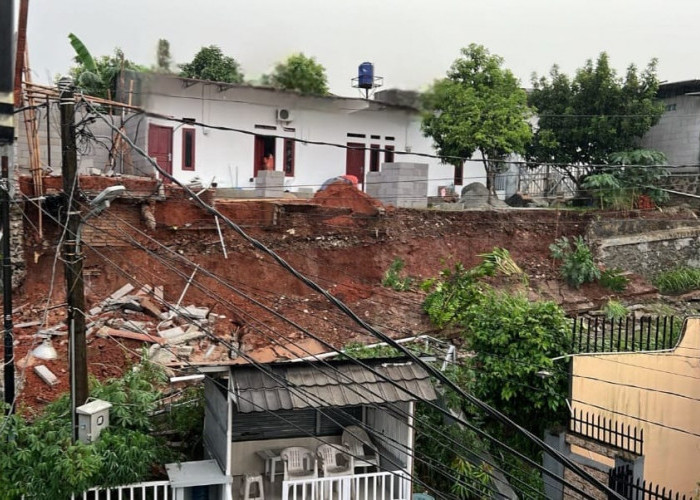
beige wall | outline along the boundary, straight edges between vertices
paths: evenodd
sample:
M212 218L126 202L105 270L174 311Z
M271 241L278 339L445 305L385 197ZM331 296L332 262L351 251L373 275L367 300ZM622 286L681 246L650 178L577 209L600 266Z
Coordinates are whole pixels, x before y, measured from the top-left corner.
M692 494L700 478L700 317L687 319L682 338L677 348L671 352L646 354L642 353L580 355L573 357L572 404L574 409L592 412L626 425L631 425L644 430L644 479L682 494Z

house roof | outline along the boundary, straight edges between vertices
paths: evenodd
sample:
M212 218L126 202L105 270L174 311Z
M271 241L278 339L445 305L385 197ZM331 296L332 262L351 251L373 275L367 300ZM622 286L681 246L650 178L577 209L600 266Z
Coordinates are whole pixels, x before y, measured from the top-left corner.
M312 407L334 407L414 401L418 398L432 400L437 397L431 381L425 369L405 360L379 360L364 360L364 363L381 375L376 375L369 369L348 360L332 361L321 363L281 363L264 365L273 373L269 375L256 367L241 365L230 367L234 397L239 413L301 409ZM396 382L398 387L385 379Z
M131 79L145 83L144 93L153 92L157 94L158 82L177 81L181 82L183 86L188 87L199 84L218 87L219 91L224 93L228 90L251 93L256 93L265 103L272 97L277 96L281 99L291 99L298 104L315 105L333 103L353 109L368 109L372 110L391 109L413 112L419 111L415 106L407 102L401 102L395 99L366 99L358 97L347 97L330 94L320 96L303 94L299 91L279 89L273 87L257 85L247 83L237 84L181 77L176 75L166 74L136 72L131 70L125 70L124 74L127 81ZM118 94L122 100L126 95L126 89L119 89ZM138 104L140 91L136 91L134 97Z
M700 92L700 80L688 80L684 81L667 83L659 85L657 96L659 98L668 98L683 95L695 95Z

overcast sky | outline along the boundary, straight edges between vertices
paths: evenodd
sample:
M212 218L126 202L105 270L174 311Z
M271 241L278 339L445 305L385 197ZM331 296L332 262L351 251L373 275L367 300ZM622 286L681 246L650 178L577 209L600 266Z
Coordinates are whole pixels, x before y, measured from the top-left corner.
M700 45L700 1L696 0L426 0L64 0L31 0L28 27L28 48L35 81L48 82L56 74L66 72L72 62L72 49L66 36L73 31L95 56L111 53L116 46L121 47L128 58L147 66L154 64L157 39L169 39L174 62L188 62L201 46L215 44L239 62L248 78L257 78L291 53L300 51L315 58L326 67L332 92L341 95L358 95L349 85L361 61L373 61L376 75L383 76L386 88L422 89L444 74L463 46L476 41L502 57L524 86L529 86L531 73L545 74L555 62L568 74L605 50L619 72L631 63L644 67L653 56L659 59L659 79L673 82L699 77L696 67Z

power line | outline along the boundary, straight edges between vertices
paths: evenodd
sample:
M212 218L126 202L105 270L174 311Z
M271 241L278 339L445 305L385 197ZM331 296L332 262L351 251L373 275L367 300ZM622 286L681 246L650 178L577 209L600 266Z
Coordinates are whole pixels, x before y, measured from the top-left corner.
M539 447L546 451L556 460L565 465L600 489L617 498L622 498L607 486L603 484L571 460L495 409L464 391L443 374L425 363L392 339L374 328L356 315L342 302L309 279L302 275L286 262L280 256L258 241L251 237L227 217L201 200L199 196L182 183L166 172L140 148L133 143L128 137L109 123L91 104L87 103L88 107L109 126L122 135L125 141L137 152L151 163L161 175L176 183L188 193L198 205L207 211L217 216L242 237L256 248L269 255L280 263L290 273L309 287L320 293L346 314L365 330L403 352L411 359L425 368L436 377L464 398L519 432L525 436Z
M118 266L109 259L108 259L104 256L102 256L102 258L107 260L110 264L114 266L121 272L123 272ZM102 254L95 249L96 248L90 248L94 251L97 252L98 256ZM221 339L214 337L214 340L221 342L222 342ZM128 279L134 280L134 278L129 276L130 275L126 275ZM167 307L172 309L166 302L165 304ZM501 471L503 472L508 475L507 471ZM234 348L233 347L229 345L230 348ZM400 386L398 386L396 387L400 389ZM175 354L177 358L178 357L175 353L172 354ZM183 277L186 277L184 274ZM206 332L207 334L210 332ZM51 217L50 214L49 217ZM189 362L186 363L189 364ZM190 321L192 320L187 320ZM192 366L191 364L190 366ZM516 477L515 479L517 479ZM495 464L494 465L495 467Z

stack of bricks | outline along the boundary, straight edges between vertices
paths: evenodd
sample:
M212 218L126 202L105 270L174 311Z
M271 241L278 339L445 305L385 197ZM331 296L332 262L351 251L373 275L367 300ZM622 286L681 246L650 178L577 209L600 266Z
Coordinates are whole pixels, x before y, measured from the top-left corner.
M402 162L398 163L384 163L380 172L367 172L366 177L366 193L385 204L392 205L396 207L417 208L426 208L428 200L428 164L418 163Z

